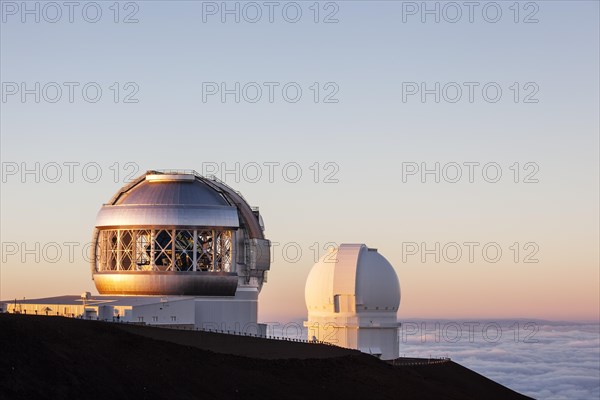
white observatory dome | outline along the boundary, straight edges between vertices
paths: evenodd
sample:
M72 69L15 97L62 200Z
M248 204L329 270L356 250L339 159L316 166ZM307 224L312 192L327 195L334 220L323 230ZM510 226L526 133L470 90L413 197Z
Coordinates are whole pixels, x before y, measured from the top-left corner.
M305 290L305 299L308 312L308 319L304 324L308 329L308 339L330 343L338 346L355 349L388 360L397 358L399 353L398 322L396 316L400 302L400 288L398 278L391 264L374 249L369 248L363 244L343 244L321 258L313 267L307 279Z
M400 303L400 288L397 274L392 266L376 249L372 249L363 244L343 244L322 257L313 267L306 281L305 294L305 299L309 314L315 315L337 313L377 313L386 312L396 314Z

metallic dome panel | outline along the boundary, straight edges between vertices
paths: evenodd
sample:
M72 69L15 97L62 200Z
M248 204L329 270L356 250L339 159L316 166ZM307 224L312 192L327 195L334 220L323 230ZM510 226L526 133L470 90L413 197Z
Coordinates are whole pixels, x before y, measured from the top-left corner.
M105 205L100 210L97 216L96 223L96 227L100 228L105 227L118 227L133 226L140 227L163 226L192 226L234 228L239 228L239 219L237 209L231 206L168 206L158 205L154 206L150 205L119 205L115 206Z
M179 272L112 271L108 272L97 272L93 274L94 282L99 293L113 295L174 295L197 296L234 296L237 288L238 278L237 273L213 272Z
M114 205L199 205L228 206L230 205L224 197L212 188L198 180L190 181L158 181L146 180L120 196L114 203Z

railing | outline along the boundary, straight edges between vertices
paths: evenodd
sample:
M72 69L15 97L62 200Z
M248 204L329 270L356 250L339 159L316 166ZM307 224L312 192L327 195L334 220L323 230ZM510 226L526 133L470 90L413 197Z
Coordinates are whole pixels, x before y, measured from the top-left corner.
M400 358L388 361L391 364L395 366L414 366L427 365L442 364L450 362L452 360L448 357L441 357L437 358L435 357L431 357L427 359L404 358Z
M241 332L233 330L211 329L207 329L195 327L184 327L180 326L178 327L171 326L149 325L150 326L171 329L193 331L222 334L237 336L252 337L273 340L277 340L293 342L315 344L320 344L338 347L340 347L336 345L328 342L316 340L310 340L291 338L286 337L282 336L266 335L257 334L246 332Z
M201 177L201 175L194 170L184 169L159 169L157 170L151 170L154 171L159 172L165 174L184 174L197 176Z
M257 334L246 332L241 332L233 330L209 329L200 328L193 326L186 326L174 324L166 324L162 325L148 324L143 321L133 321L111 320L102 320L96 317L95 319L90 318L86 318L82 316L73 317L79 319L93 320L101 322L132 325L153 327L165 329L170 329L186 331L192 331L212 333L223 334L235 336L253 337L271 340L278 340L291 342L328 345L330 346L341 347L328 342L316 340L310 340L290 338L282 336L266 335Z
M195 173L197 177L198 177L211 180L216 182L224 186L234 192L245 201L247 202L247 201L240 191L234 189L222 180L218 178L214 175L213 174L205 176L203 176L197 173Z

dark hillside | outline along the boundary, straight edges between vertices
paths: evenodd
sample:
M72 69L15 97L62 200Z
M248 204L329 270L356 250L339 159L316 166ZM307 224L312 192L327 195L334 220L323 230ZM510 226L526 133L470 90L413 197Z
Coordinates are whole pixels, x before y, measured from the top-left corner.
M105 400L128 399L279 399L400 399L528 399L521 395L453 362L426 366L393 366L358 352L326 346L225 335L174 331L137 326L123 328L116 324L52 317L0 314L0 399L94 399ZM240 354L267 354L269 359L252 358L203 350L211 347L215 350L241 349ZM274 360L273 355L278 352L285 358ZM209 341L206 335L215 335Z

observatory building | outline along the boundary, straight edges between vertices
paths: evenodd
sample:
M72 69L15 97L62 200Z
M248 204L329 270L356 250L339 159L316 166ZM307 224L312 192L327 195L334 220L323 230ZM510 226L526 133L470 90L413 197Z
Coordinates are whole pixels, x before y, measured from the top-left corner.
M400 288L398 278L391 264L375 250L363 244L343 244L325 255L313 266L306 281L305 298L309 318L304 324L308 329L308 339L322 341L343 347L357 349L363 352L375 355L386 360L397 358L399 351L398 324L396 316L400 302Z
M266 325L257 323L259 294L267 278L271 260L270 241L264 237L264 225L258 209L250 206L241 194L217 179L204 177L193 171L149 171L119 190L98 212L92 237L91 256L91 276L100 295L63 296L39 299L7 301L0 303L0 312L63 316L145 324L177 328L196 328L266 335ZM400 302L400 289L397 276L391 264L375 250L363 244L343 244L325 255L314 265L306 281L305 298L308 311L308 340L325 342L375 355L383 359L398 358L399 346L397 313Z
M258 297L270 266L270 243L264 236L264 226L258 209L250 207L241 194L215 178L209 179L191 171L149 171L118 191L98 212L92 240L91 274L100 296L83 295L21 301L8 305L9 310L34 314L77 316L154 324L242 331L254 324L260 332L257 323Z

